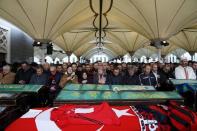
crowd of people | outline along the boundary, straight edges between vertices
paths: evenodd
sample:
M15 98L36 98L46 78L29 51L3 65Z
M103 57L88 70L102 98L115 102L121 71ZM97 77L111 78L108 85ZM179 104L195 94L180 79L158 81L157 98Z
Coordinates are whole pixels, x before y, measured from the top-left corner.
M144 64L146 63L114 63L100 62L100 61L93 63L78 63L80 62L72 63L66 63L54 65L50 65L49 63L45 63L40 65L35 63L29 64L26 62L22 62L21 64L9 65L4 65L0 74L0 84L35 84L44 85L49 88L50 92L54 94L63 88L68 83L94 84L122 85L143 85L154 86L158 90L172 90L172 86L170 84L169 79L173 78L178 79L196 79L197 71L197 62L193 62L189 61L185 58L181 58L180 64L168 63L159 63L159 62Z
M181 58L180 64L168 63L164 63L154 62L146 64L144 63L111 63L103 62L103 63L99 61L94 63L78 63L80 62L72 63L66 63L54 65L50 65L49 63L45 63L40 65L35 63L29 64L27 62L23 62L19 65L4 65L0 74L0 84L37 84L51 86L56 86L53 88L62 88L68 83L94 84L122 85L149 85L159 89L160 88L165 88L166 83L170 78L181 79L196 79L197 71L197 62L193 62L189 61L185 58Z

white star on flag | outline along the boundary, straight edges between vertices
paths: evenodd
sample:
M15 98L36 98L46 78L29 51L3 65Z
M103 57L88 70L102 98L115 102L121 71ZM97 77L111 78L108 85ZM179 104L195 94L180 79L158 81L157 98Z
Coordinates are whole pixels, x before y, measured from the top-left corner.
M119 118L124 115L127 116L135 116L132 114L128 113L128 111L129 109L120 110L113 108L111 109L114 111L118 118Z

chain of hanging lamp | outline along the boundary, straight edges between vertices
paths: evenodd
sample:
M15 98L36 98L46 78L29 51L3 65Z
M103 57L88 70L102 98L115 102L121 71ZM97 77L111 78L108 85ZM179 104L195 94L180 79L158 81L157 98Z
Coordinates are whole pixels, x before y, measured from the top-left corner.
M106 37L106 33L105 30L107 27L109 23L108 19L107 18L107 14L111 9L113 4L113 0L106 0L111 2L110 3L108 8L104 13L103 10L103 1L105 0L99 0L99 11L97 12L93 7L93 0L89 0L90 7L92 11L94 14L93 25L95 29L95 32L96 44L100 52L101 51L103 50L104 42L104 38ZM99 19L99 25L96 25L97 19L98 17ZM105 25L101 25L103 24L103 20L107 21L106 22Z

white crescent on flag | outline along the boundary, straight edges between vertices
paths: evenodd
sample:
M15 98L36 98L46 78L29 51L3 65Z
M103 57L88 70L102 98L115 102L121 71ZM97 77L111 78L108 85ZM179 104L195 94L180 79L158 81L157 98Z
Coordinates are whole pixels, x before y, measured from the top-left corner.
M36 126L38 130L39 131L44 131L42 130L47 131L61 131L61 130L56 124L53 120L52 122L50 118L51 114L51 111L55 108L50 108L46 110L39 114L35 119Z

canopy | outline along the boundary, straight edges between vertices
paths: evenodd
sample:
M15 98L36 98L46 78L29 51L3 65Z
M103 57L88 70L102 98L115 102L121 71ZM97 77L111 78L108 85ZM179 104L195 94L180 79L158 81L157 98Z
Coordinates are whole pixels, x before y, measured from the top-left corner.
M192 55L197 51L197 32L183 31L181 31L181 32L174 36L170 38L169 42L173 44L178 46L187 51Z

